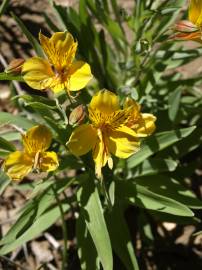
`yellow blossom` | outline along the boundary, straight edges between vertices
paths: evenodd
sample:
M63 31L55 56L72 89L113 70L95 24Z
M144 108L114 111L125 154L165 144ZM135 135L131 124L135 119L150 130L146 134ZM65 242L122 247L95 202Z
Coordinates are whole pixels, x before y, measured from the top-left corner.
M135 131L138 135L138 137L146 137L150 135L154 132L156 127L155 126L156 117L154 115L147 113L141 113L141 106L135 101L129 98L127 98L124 105L125 108L129 108L130 110L130 114L127 121L126 125Z
M113 165L111 154L123 159L127 158L139 150L140 144L140 137L144 137L152 133L155 129L154 122L156 118L152 115L148 114L140 114L139 110L140 108L138 104L128 100L123 109L120 108L118 96L111 92L105 89L98 92L97 94L93 96L88 108L90 123L81 125L74 130L67 144L68 144L70 151L77 156L81 156L87 153L91 150L95 164L95 170L98 177L102 178L101 169L108 163L108 167L112 169Z
M39 57L33 57L29 59L24 63L22 71L25 82L31 87L35 89L42 90L49 88L55 93L65 90L68 92L71 91L77 91L85 87L92 78L91 70L89 65L83 61L74 61L75 56L77 48L77 43L69 32L56 32L49 38L40 33L39 34L39 39L42 47L48 59L44 59Z
M202 41L202 30L201 32L202 24L202 1L200 0L190 0L189 9L189 20L186 20L180 21L176 24L175 29L178 33L174 35L174 38L184 40L191 40L196 41L201 43Z
M31 128L24 134L22 135L22 139L24 148L23 151L16 151L10 154L4 162L3 167L4 170L7 174L12 180L20 181L21 180L34 169L46 172L48 172L56 170L58 166L58 160L56 152L50 152L46 151L50 146L52 138L51 133L48 128L42 125L38 125Z

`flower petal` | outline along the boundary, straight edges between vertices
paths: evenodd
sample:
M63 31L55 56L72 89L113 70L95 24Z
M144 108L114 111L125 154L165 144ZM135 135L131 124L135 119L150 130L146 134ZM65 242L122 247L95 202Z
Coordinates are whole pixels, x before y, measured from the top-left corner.
M108 114L110 114L118 110L119 110L120 106L119 105L119 99L117 95L105 89L103 89L93 96L89 106L90 110L98 110L103 113Z
M97 137L97 133L96 129L93 128L92 125L87 124L83 124L75 129L71 135L69 140L67 144L70 150L74 155L79 156L83 155L89 152L94 146L96 142Z
M151 135L154 131L156 127L155 125L156 117L154 115L145 113L143 114L141 114L141 118L137 125L136 125L137 127L133 129L136 131L138 137L145 137Z
M95 163L95 172L98 178L101 179L102 177L101 169L105 166L107 162L110 157L110 156L107 144L107 138L102 138L104 137L100 136L96 138L98 139L97 140L95 146L93 149L93 159Z
M123 126L115 130L111 130L109 135L108 142L109 151L116 156L120 158L127 158L139 150L140 143L137 137L136 138L136 133L131 129L125 126Z
M192 0L190 1L189 10L189 20L193 23L200 27L202 24L202 1L200 0Z
M75 57L75 55L77 48L77 42L75 42L73 37L70 33L66 32L56 32L49 38L40 33L39 34L39 39L44 51L52 65L58 70L56 71L61 71L65 69L68 69L72 63Z
M57 154L54 152L44 152L40 154L39 167L39 169L43 171L48 172L56 170L59 165Z
M13 180L19 181L23 179L30 171L31 173L33 163L32 158L25 153L20 151L16 151L12 153L11 153L4 162L3 167L4 170L7 175Z
M48 149L51 143L52 137L52 135L50 131L46 126L42 125L38 125L31 128L27 131L25 135L22 135L23 140L23 144L25 148L25 152L29 153L31 156L32 154L34 155L38 152L45 151Z
M71 66L69 70L69 78L67 90L74 91L80 90L81 89L85 87L92 78L91 70L90 65L82 61L75 61Z
M44 59L37 57L33 57L24 62L22 70L23 76L23 77L25 81L30 87L35 89L42 90L50 87L51 84L55 75L48 61Z

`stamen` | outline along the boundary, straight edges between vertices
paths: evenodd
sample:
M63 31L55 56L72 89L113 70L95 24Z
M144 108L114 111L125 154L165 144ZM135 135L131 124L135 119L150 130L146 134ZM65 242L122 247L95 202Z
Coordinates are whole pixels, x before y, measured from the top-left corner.
M107 163L108 161L108 166L112 171L113 167L113 160L111 156L109 157Z

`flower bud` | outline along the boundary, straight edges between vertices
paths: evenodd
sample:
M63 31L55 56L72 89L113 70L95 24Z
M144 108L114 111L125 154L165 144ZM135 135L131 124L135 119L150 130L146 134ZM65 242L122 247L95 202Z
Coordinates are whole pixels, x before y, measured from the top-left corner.
M17 59L13 59L9 64L5 71L7 73L20 74L22 69L22 66L25 61L24 59L20 58L15 58Z
M69 119L69 124L72 125L80 124L83 120L85 117L85 109L83 105L80 105L75 108L73 110L70 114Z
M183 21L179 21L175 26L175 30L179 32L188 33L190 33L198 31L198 29L196 25L195 26L192 22L185 20L181 20Z

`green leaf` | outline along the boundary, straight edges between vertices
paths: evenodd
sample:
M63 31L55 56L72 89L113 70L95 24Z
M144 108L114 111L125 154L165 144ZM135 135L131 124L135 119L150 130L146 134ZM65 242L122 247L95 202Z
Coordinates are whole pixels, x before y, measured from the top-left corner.
M21 134L20 136L19 132L11 131L7 131L3 133L2 132L0 136L4 139L5 139L10 142L11 141L20 140L21 138Z
M168 114L171 121L175 121L179 110L180 101L181 97L181 91L182 93L181 89L177 89L169 95L169 97L168 101L169 107Z
M10 2L10 0L3 0L0 6L0 17L5 13L8 6Z
M55 195L53 191L51 186L47 183L51 180L40 183L36 185L36 188L34 188L33 193L30 194L30 198L28 202L20 211L21 214L17 220L0 242L0 245L8 246L13 242L18 241L18 237L19 239L24 233L26 236L26 231L43 215L48 208L51 208L55 201ZM71 184L74 179L67 181L67 179L61 180L56 181L58 182L52 181L54 182L50 181L55 185L55 190L57 190L58 194L60 193ZM42 189L46 186L48 186L48 188L44 190L41 194L38 194L39 188L41 185ZM18 189L19 187L21 185L18 185ZM34 195L38 195L34 197L33 198Z
M34 109L36 113L38 113L44 118L46 117L44 116L54 119L53 112L50 110L54 110L57 108L51 107L48 105L38 102L29 102L24 105L30 107Z
M195 127L196 126L191 127L177 130L162 132L163 133L158 133L152 136L145 141L145 143L140 150L136 153L130 158L127 160L128 168L132 168L138 165L144 161L145 159L149 157L155 153L164 149L170 146L188 136L194 131Z
M84 270L89 269L87 270L92 270L99 269L99 264L98 255L96 250L92 239L87 228L85 221L82 214L80 214L78 219L76 221L76 233L78 244L78 254L80 261L81 269Z
M60 216L60 210L58 206L54 206L56 207L52 208L39 217L21 236L14 241L11 242L3 246L0 250L0 255L4 255L14 250L28 241L33 239L40 235L40 234L56 222L56 221ZM62 206L65 213L70 207L67 203L62 203Z
M16 149L14 145L5 139L1 137L0 138L0 149L1 149L11 152L15 151Z
M196 225L201 223L201 220L199 218L193 217L188 217L176 216L171 214L160 212L149 210L149 214L151 214L154 219L158 222L168 222L175 223L179 225L181 224L186 225L184 224L189 225L194 224Z
M4 192L5 188L9 185L10 181L9 177L1 170L0 171L0 195Z
M4 81L9 80L10 81L11 80L15 80L21 82L25 81L24 80L22 76L20 75L14 75L9 73L3 72L1 73L0 74L0 80L6 80Z
M197 127L190 136L189 136L178 142L173 146L158 153L159 158L170 157L172 157L172 159L181 158L188 153L194 150L201 145L202 141L202 128L199 128Z
M44 57L44 54L42 49L39 43L36 38L32 35L25 25L21 20L19 17L18 17L12 12L11 14L14 19L21 30L27 38L35 51L38 56L43 57Z
M18 98L22 99L28 103L40 103L46 106L48 106L49 109L54 108L56 108L56 104L55 101L48 98L43 97L38 95L28 95L24 94L26 95L19 95L14 97L13 99L20 99Z
M149 175L158 174L161 172L173 171L175 170L177 166L177 162L174 161L170 159L160 159L152 158L148 160L146 160L136 168L135 175L136 176L142 176Z
M46 22L46 23L50 29L54 32L59 32L62 30L58 28L58 27L54 22L55 19L53 18L54 19L49 18L51 17L49 16L44 12L43 11L43 16Z
M135 270L139 270L133 247L128 229L128 228L123 215L123 210L121 205L117 205L113 207L112 211L106 213L105 217L106 217L107 226L109 231L111 241L113 249L115 252L120 258L124 264L127 269L128 270L134 269Z
M24 208L20 216L17 220L4 237L0 240L0 245L8 245L13 242L17 240L22 234L26 232L26 231L37 219L53 202L55 198L54 197L54 193L49 190L48 190L42 194L37 198L34 198L27 203Z
M14 115L6 112L0 112L0 125L7 125L9 124L17 126L26 130L32 127L35 123L30 120L27 119L21 116Z
M92 238L98 254L100 260L104 270L109 270L113 269L113 265L112 250L109 236L103 213L102 205L101 204L98 193L97 188L94 186L93 179L88 179L83 185L78 192L78 199L80 203L81 209L81 213L84 218L89 232Z
M0 156L1 158L5 158L11 153L7 151L2 150L4 151L0 151Z
M189 207L195 209L202 209L202 201L198 199L197 198L195 194L186 187L174 179L167 176L161 175L157 175L159 176L150 176L138 178L135 179L135 183L139 185L143 186L149 190L157 194L168 197L188 206Z
M158 194L152 192L143 186L131 183L132 182L121 182L120 180L118 184L117 182L117 188L118 192L117 196L122 198L126 200L130 203L137 206L150 210L153 210L174 215L188 217L193 217L194 215L192 211L189 208L182 204L174 200Z

